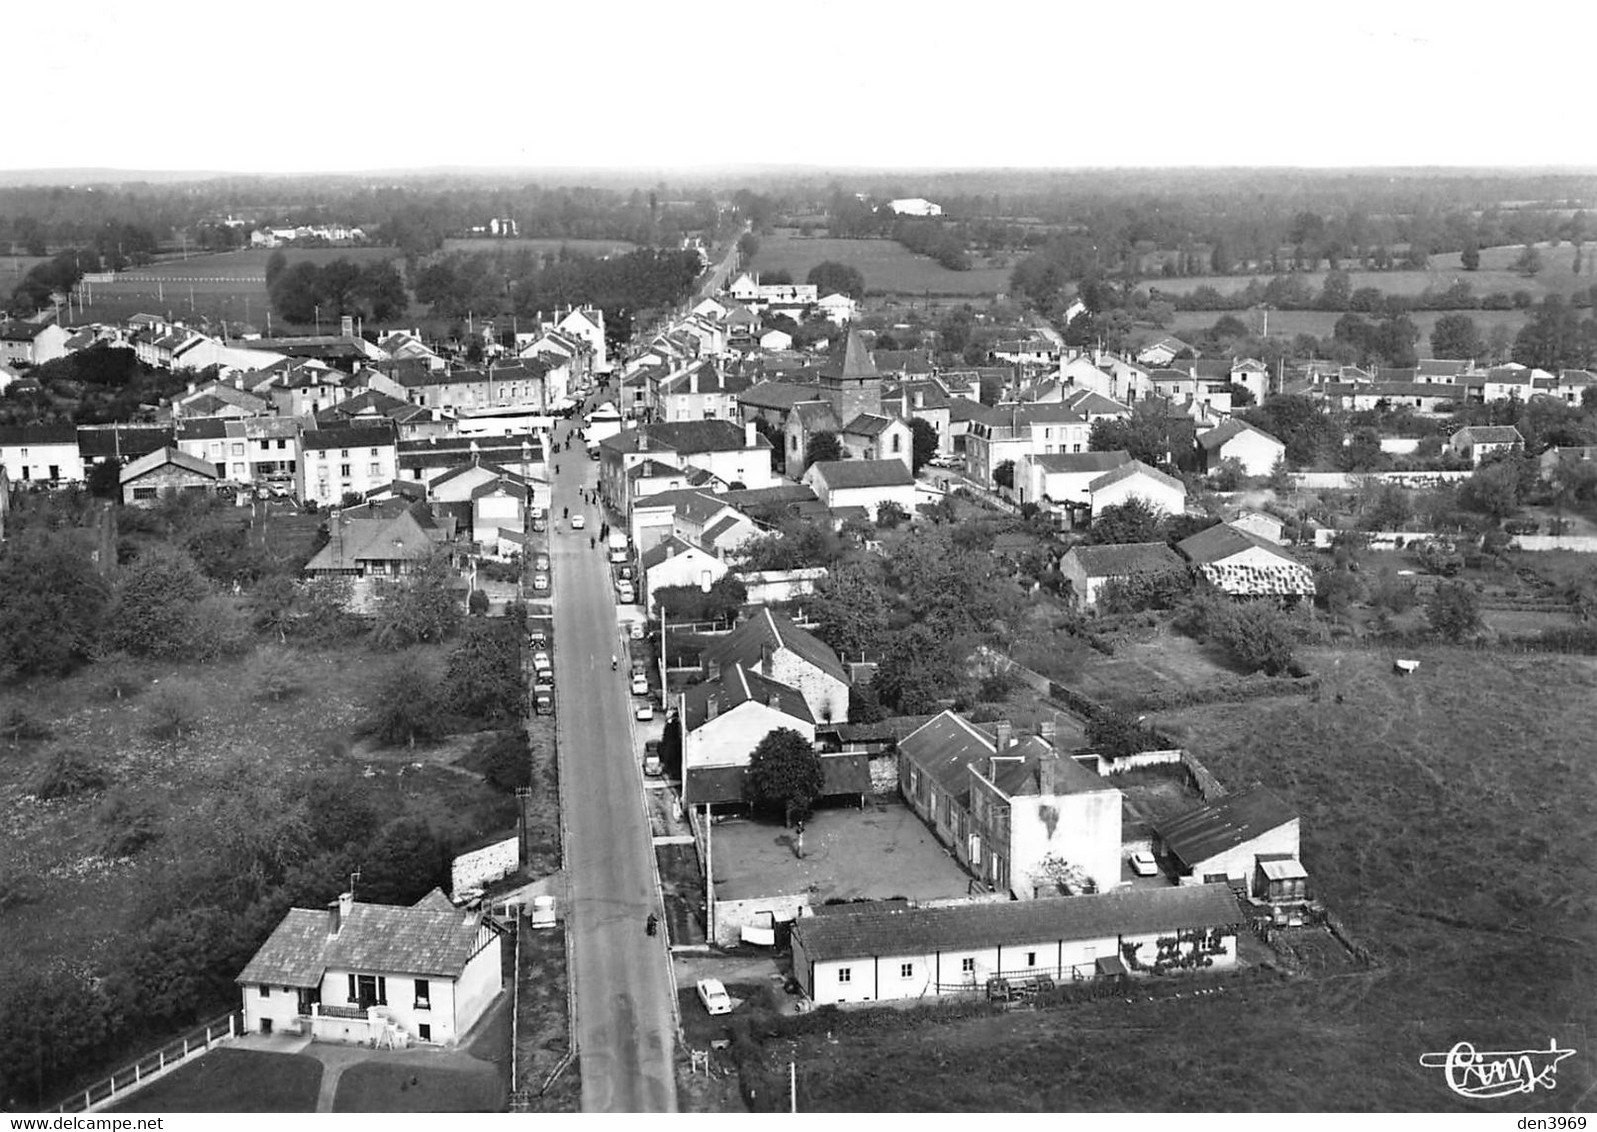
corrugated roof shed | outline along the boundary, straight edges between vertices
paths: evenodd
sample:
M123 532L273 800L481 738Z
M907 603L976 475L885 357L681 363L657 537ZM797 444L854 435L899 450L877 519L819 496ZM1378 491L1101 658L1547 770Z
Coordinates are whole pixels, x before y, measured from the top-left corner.
M1255 786L1154 825L1155 831L1164 842L1167 850L1189 868L1254 839L1297 818L1296 812L1264 786Z

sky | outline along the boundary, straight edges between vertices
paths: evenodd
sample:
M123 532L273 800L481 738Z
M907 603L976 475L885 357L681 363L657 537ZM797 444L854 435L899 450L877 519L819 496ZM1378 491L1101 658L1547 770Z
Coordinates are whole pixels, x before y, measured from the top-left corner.
M68 6L31 5L7 15L6 73L15 125L0 152L0 170L67 168L305 172L460 166L697 168L747 164L861 168L1184 166L1597 166L1596 86L1597 2L1526 0L1512 5L1362 0L1318 4L1117 0L1063 2L815 0L783 4L690 5L630 0L283 1L260 5L160 0L83 0Z

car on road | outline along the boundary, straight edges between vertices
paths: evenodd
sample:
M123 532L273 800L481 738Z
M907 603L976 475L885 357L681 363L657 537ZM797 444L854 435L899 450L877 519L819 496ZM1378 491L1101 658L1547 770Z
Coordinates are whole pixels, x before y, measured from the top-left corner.
M640 673L634 673L631 678L631 691L633 695L646 696L649 690L647 680L645 675Z
M732 1010L731 1000L721 980L713 978L706 978L697 981L697 995L709 1015L729 1014Z
M548 574L538 573L533 576L533 587L535 591L541 592L549 590L549 579Z
M635 708L635 716L638 721L651 721L654 717L654 711L652 702L645 700Z
M579 513L571 517L571 528L574 530L585 530L586 522L585 516Z
M529 648L536 651L548 649L548 639L545 630L537 627L529 631L527 643Z
M1130 857L1130 864L1133 872L1140 876L1152 876L1158 873L1157 864L1151 852L1144 850L1135 852Z

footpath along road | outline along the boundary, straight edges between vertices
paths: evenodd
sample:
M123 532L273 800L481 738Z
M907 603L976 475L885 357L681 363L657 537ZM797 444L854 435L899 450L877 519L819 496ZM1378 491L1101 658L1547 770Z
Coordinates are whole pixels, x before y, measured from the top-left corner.
M558 741L561 749L562 801L567 837L576 1024L585 1112L668 1112L676 1110L673 1018L669 964L662 936L646 936L645 920L659 906L650 857L653 851L641 799L641 782L633 747L626 664L611 672L611 656L625 660L611 581L602 543L590 549L601 519L598 507L584 506L578 489L594 487L598 469L574 440L572 448L551 455L551 514ZM555 522L566 507L587 517L588 530L572 531L568 521Z

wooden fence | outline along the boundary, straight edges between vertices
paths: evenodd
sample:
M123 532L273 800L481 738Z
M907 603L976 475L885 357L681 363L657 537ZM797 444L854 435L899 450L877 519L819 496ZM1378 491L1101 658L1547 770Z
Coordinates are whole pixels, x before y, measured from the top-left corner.
M73 1093L48 1111L64 1113L96 1112L169 1072L184 1061L241 1036L244 1029L242 1011L232 1011L207 1022L86 1088Z

